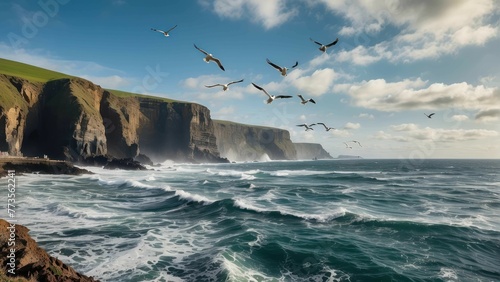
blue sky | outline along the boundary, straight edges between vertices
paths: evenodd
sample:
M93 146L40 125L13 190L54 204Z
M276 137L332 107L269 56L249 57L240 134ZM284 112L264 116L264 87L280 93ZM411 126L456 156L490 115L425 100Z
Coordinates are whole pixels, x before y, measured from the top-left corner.
M251 124L272 126L289 130L293 142L318 142L334 156L341 154L359 155L368 158L406 158L416 163L425 158L500 158L500 36L500 11L496 0L449 0L423 1L401 0L372 1L352 0L206 0L190 1L180 0L158 1L104 0L100 1L52 0L28 1L0 1L0 57L19 61L86 78L104 87L200 103L210 108L213 118ZM252 81L275 95L294 95L293 99L276 100L270 104L265 104L266 96L252 86ZM226 70L222 72L216 64L203 62L203 54L194 48L193 43L220 59ZM278 65L290 67L296 60L300 64L284 77L266 63L266 57ZM296 124L322 122L337 129L326 132L320 126L307 133ZM244 83L231 85L225 93L220 87L207 88L203 85L228 82L244 78ZM339 37L338 44L321 53L310 38L327 44ZM300 105L297 93L316 100L317 104ZM178 25L167 38L149 28L168 29ZM350 142L352 149L346 148L344 141L359 140L363 147ZM432 112L436 113L431 120L424 116Z

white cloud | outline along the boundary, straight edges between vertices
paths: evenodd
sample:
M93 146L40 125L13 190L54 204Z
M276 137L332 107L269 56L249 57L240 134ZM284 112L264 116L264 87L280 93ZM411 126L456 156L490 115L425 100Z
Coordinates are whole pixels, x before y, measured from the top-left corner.
M500 120L500 109L486 109L479 112L475 115L475 120L476 120L484 122L491 122L495 121Z
M332 136L334 137L338 137L343 138L348 137L352 135L348 130L344 129L334 129L336 130L331 130L329 131Z
M347 0L333 1L329 0L319 0L330 10L345 17L351 25L342 27L340 31L342 35L362 34L368 43L377 41L374 34L390 26L396 27L401 30L392 40L376 44L371 47L359 46L351 50L342 52L338 59L342 61L351 61L355 64L364 65L384 59L405 62L438 57L444 54L454 53L461 48L471 45L482 45L498 35L499 29L491 16L498 13L498 9L495 9L495 0L479 0L475 1L467 0L437 1L393 0L383 1Z
M374 119L375 118L373 114L363 113L362 113L357 116L360 118Z
M457 141L476 140L499 136L499 132L493 130L479 129L450 129L432 128L428 127L422 128L415 124L402 124L391 126L391 129L397 132L401 132L406 134L406 136L393 136L380 131L375 138L382 139L387 139L401 141L421 140L428 141L434 141L438 142L443 141Z
M285 80L287 82L291 82L291 84L304 94L315 96L320 96L326 93L330 90L332 86L334 81L338 78L338 74L333 70L329 68L315 70L311 75L307 75L301 76L304 72L299 69L290 73Z
M464 82L447 85L442 83L435 83L427 86L427 82L423 81L419 78L415 80L406 79L398 82L387 82L383 79L377 79L351 84L340 84L335 86L334 90L340 92L344 92L350 95L354 104L361 107L383 111L394 111L432 109L430 110L455 108L473 110L489 109L492 105L498 105L500 101L500 89L496 88L488 88L481 85L474 86Z
M104 77L87 75L86 75L81 76L81 77L90 81L105 88L113 89L117 89L127 87L131 85L133 81L129 78L122 77L117 75L107 76Z
M358 129L362 126L358 123L355 123L349 122L344 125L344 129Z
M213 0L213 11L222 18L237 19L246 18L263 25L266 29L270 29L284 23L293 17L299 12L295 9L291 9L286 6L286 1L282 0L268 0L264 1L260 0ZM204 6L207 6L207 1L204 1L199 3Z
M469 120L469 117L466 115L454 115L450 118L454 121L464 121Z

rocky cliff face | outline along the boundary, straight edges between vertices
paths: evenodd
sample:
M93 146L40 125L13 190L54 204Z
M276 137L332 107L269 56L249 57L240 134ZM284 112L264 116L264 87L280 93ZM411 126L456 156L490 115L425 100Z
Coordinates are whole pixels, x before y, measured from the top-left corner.
M222 157L225 157L232 161L255 161L278 160L292 160L296 159L296 151L294 145L290 139L290 135L288 131L275 128L255 126L217 120L214 120L214 126L217 146Z
M77 161L85 158L108 155L118 158L134 158L141 152L149 155L156 161L173 160L195 162L221 162L228 161L220 158L215 141L214 131L209 110L204 106L188 103L165 101L160 99L134 96L119 97L86 80L77 78L67 78L50 81L46 83L33 83L27 80L0 74L0 151L7 151L12 155L40 156L45 154L54 159L67 159Z
M32 239L28 233L29 229L23 226L10 223L0 218L0 281L39 281L96 282L99 280L78 273L72 268L56 258L49 256L46 251L39 247L36 242ZM14 257L15 263L11 264L12 262L9 256ZM12 233L15 233L15 239L11 241ZM14 254L10 250L15 250Z
M303 160L320 159L333 159L333 157L326 151L324 149L321 145L322 144L310 143L294 143L295 148L297 153L297 159Z

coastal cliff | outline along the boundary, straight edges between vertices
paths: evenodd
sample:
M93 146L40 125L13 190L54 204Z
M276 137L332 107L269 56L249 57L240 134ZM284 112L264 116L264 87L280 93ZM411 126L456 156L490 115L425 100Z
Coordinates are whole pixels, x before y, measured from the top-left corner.
M294 143L295 148L297 153L297 159L301 160L320 159L333 159L333 157L320 145L322 144L312 143Z
M228 162L220 157L215 140L214 130L209 110L202 105L140 95L118 95L86 80L74 77L62 78L40 82L0 73L0 151L5 152L12 156L39 156L46 155L51 158L77 161L100 156L110 156L114 158L134 158L140 153L148 155L158 162L168 160L194 162Z
M280 129L268 127L249 125L232 122L217 120L213 120L217 146L222 157L227 158L232 161L256 161L279 160L294 160L297 158L295 146L290 139L290 135L288 131Z

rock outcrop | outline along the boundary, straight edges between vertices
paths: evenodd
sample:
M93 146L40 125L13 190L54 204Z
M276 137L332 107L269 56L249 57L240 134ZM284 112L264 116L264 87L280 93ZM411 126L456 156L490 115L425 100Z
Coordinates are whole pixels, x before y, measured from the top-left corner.
M297 159L301 160L322 159L332 159L333 157L325 150L324 149L321 144L313 143L294 143L295 148L297 153Z
M41 83L7 75L0 74L0 150L13 155L39 156L46 155L53 159L64 159L78 162L88 158L103 156L121 159L132 159L142 153L158 163L168 159L176 161L193 162L228 162L220 157L215 140L214 130L209 110L204 106L192 103L180 102L154 97L135 95L118 96L86 80L78 78L63 78Z
M290 138L289 132L285 130L275 128L249 125L219 120L214 120L214 125L217 146L222 157L225 157L232 161L256 161L279 160L292 160L297 159L295 147Z
M28 233L29 229L21 225L14 225L0 218L0 281L38 281L57 282L61 281L66 282L97 282L98 280L81 274L77 272L71 267L56 258L52 257L35 242ZM15 257L14 264L10 265L12 257ZM14 241L10 240L15 233ZM15 245L11 244L15 241Z

